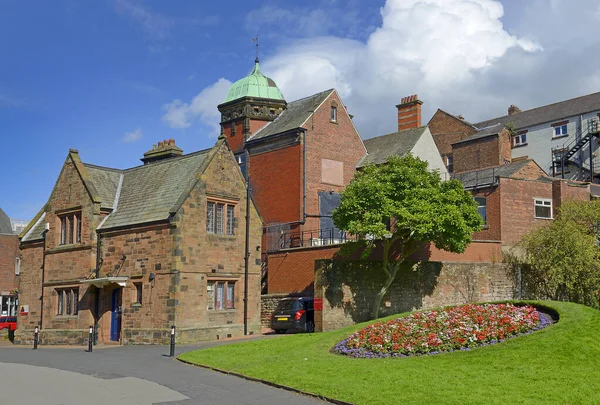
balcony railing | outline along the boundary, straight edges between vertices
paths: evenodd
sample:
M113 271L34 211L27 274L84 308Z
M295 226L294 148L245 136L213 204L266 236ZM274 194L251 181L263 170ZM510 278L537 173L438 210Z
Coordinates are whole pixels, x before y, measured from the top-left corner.
M354 239L353 237L349 237L346 232L333 228L308 231L294 231L282 233L280 240L276 247L273 247L277 250L306 247L310 247L325 246L341 244Z

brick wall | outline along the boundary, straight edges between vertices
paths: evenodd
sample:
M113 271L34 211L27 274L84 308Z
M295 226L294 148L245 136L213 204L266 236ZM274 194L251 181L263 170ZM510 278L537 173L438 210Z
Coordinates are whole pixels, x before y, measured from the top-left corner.
M476 302L512 299L514 295L514 288L506 265L489 263L450 263L428 262L421 266L407 267L400 272L384 298L380 312L380 317L407 311ZM316 268L315 281L315 297L323 299L323 311L315 311L315 325L317 330L331 330L368 320L375 295L381 287L384 277L381 271L350 266L327 268L326 262L320 262Z
M302 147L299 143L288 147L250 156L250 179L254 200L265 224L293 222L302 220L302 168L303 164L302 153Z
M429 122L428 125L441 156L444 157L452 153L452 144L466 138L466 137L475 133L476 129L459 119L443 111L438 109Z
M501 158L500 144L496 135L487 137L452 145L452 152L454 159L454 173L469 171L484 168L502 165Z
M473 190L473 196L484 197L486 198L486 210L487 224L482 229L482 230L473 234L473 240L486 240L499 241L502 239L501 228L501 212L500 208L501 200L499 188L493 188L488 188Z
M553 207L555 217L563 201L590 201L590 185L583 183L571 182L557 179L552 182Z
M306 144L306 212L309 217L306 219L305 230L319 230L319 219L309 215L319 215L319 204L318 191L329 191L340 192L350 182L354 175L356 164L367 153L361 139L343 105L342 101L335 91L331 94L314 113L312 118L305 125L307 131L305 140ZM328 184L323 182L323 169L322 162L323 158L343 163L343 184ZM330 122L331 106L337 107L337 122Z
M18 245L18 235L0 234L0 292L9 292L18 287L18 279L15 273L16 258L20 255Z
M501 231L503 244L512 245L519 241L525 234L538 226L548 223L549 219L536 219L534 213L534 198L539 198L552 199L552 183L548 182L524 180L507 178L499 178L499 187L501 195Z
M314 264L316 260L329 259L333 258L340 248L336 246L334 247L314 247L293 249L283 252L267 254L268 268L268 290L270 294L279 293L305 293L312 296L314 279Z

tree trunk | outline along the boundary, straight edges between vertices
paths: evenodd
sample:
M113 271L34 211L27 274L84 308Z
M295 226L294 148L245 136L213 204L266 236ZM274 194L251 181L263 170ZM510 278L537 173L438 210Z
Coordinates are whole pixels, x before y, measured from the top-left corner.
M384 268L387 278L382 287L375 297L371 313L371 319L376 319L378 318L382 300L389 288L393 282L397 274L398 270L400 266L400 262L395 263L390 267L389 271L386 267L388 266L387 260L384 260Z

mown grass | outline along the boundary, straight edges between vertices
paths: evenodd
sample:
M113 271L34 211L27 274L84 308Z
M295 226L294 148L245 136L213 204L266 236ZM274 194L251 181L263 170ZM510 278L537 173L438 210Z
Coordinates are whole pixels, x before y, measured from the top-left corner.
M456 352L431 356L394 359L356 359L330 353L330 349L339 341L367 324L361 324L325 333L289 335L274 339L246 342L185 353L180 356L182 360L258 378L312 393L359 404L600 404L600 311L576 304L557 302L540 302L545 306L555 309L560 315L560 321L541 331L508 340L502 343L465 352Z

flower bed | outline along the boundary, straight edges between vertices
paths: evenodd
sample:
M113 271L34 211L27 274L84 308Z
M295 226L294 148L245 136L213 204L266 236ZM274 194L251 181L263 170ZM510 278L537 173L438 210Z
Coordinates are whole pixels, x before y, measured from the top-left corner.
M497 343L505 339L544 328L552 322L548 315L541 313L531 306L516 306L509 304L495 304L473 305L469 304L424 312L417 312L408 316L370 325L354 333L337 344L332 351L354 357L402 357L433 354L458 350L468 350L475 347Z

